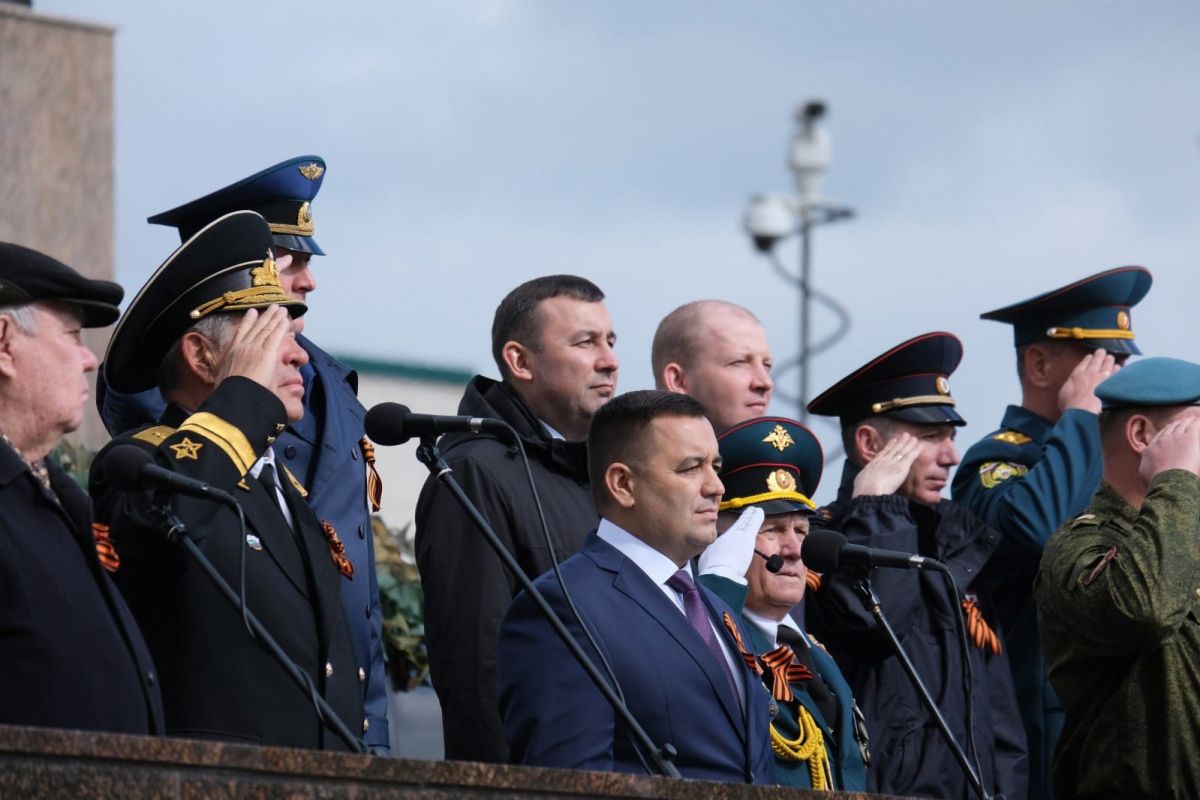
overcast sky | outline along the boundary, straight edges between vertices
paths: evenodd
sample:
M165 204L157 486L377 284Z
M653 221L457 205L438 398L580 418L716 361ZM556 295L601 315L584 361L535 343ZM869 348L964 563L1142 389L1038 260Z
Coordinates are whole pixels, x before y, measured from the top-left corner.
M1155 273L1154 289L1132 317L1143 350L1200 360L1196 310L1200 272L1200 6L1187 2L762 2L505 0L371 3L34 0L38 11L113 25L116 33L117 278L133 293L178 243L172 230L145 225L145 218L286 158L313 152L327 158L329 171L314 209L322 258L307 333L329 350L491 372L487 335L496 303L514 284L539 274L573 271L603 287L618 331L622 390L650 387L649 344L657 320L681 302L714 296L745 304L763 319L780 362L797 349L797 296L751 248L739 222L750 194L791 186L785 160L795 107L812 97L827 100L835 151L825 195L858 210L857 219L819 230L815 240L815 283L851 309L851 335L813 364L817 391L908 336L943 328L963 337L967 356L950 384L969 425L964 444L990 431L1017 392L1009 329L977 315L1108 267L1142 263ZM828 476L819 497L834 491L837 476ZM776 401L772 412L789 415L795 408ZM819 316L817 334L833 323Z

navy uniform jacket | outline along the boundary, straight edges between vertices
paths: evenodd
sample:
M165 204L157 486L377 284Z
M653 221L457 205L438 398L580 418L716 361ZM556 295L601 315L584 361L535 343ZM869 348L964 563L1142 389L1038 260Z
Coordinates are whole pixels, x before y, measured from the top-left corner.
M1045 672L1032 588L1044 546L1057 527L1087 507L1100 482L1102 471L1101 447L1097 414L1077 409L1067 410L1055 425L1019 406L1008 406L999 429L969 448L955 475L952 490L953 498L1000 533L1001 542L977 585L988 596L1007 645L1017 698L1030 749L1030 798L1048 798L1053 751L1063 724L1063 711Z
M141 734L162 734L163 712L156 672L143 637L127 606L97 558L89 499L76 482L50 461L46 463L56 503L12 448L0 441L0 723Z
M819 647L812 638L804 634L810 644L808 651L818 679L824 681L837 701L837 719L827 720L803 683L792 683L795 700L790 703L773 701L770 708L772 723L789 739L795 739L799 730L795 705L802 705L820 728L831 769L832 790L859 792L867 790L866 768L857 734L856 715L851 691L832 657ZM775 779L780 785L806 789L813 788L808 763L784 759L775 754ZM699 576L698 582L710 589L733 608L742 608L747 591L746 586L717 575L709 574ZM744 643L751 652L761 655L774 650L777 645L749 620L739 614L738 623L745 636Z
M240 615L189 556L162 535L158 518L150 512L154 492L118 490L104 476L104 455L114 444L133 444L153 455L159 465L233 493L245 513L247 536L243 541L235 512L211 501L175 496L171 500L175 513L188 527L189 535L237 591L243 556L247 605L350 729L356 735L362 727L361 682L339 590L343 579L317 519L282 469L278 478L296 527L289 526L277 502L248 471L284 426L284 406L269 390L246 378L227 378L193 415L170 404L160 425L120 436L95 459L91 483L98 521L107 525L121 563L114 576L145 635L160 673L168 734L176 736L233 740L265 745L344 750L342 741L322 726L309 699L245 627Z
M308 489L308 502L319 519L329 521L338 533L355 573L352 580L343 580L341 589L353 638L358 667L364 669L363 702L369 727L364 740L378 753L389 747L386 683L381 635L381 614L366 486L366 471L360 446L365 410L356 397L357 374L302 336L296 339L308 354L310 363L301 370L305 383L305 414L302 420L285 430L274 444L278 463L286 466ZM107 429L115 435L158 419L166 405L157 389L132 395L123 395L106 388L98 377L97 402Z
M678 750L675 765L684 778L759 784L773 783L768 717L769 696L757 677L743 666L745 715L729 690L727 676L681 610L626 556L593 533L579 553L561 563L562 576L578 609L616 675L630 711L658 747L669 742ZM574 769L645 773L623 724L524 591L513 601L501 626L498 654L498 694L513 763ZM594 652L567 607L554 573L545 573L535 583L586 653ZM699 588L718 630L724 634L733 654L739 652L721 620L732 610L711 591Z

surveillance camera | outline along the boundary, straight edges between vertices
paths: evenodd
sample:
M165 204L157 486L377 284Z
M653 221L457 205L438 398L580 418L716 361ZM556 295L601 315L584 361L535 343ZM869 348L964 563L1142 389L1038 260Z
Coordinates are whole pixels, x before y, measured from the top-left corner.
M753 196L744 216L743 225L750 235L756 248L761 252L769 252L777 241L793 233L796 225L795 213L788 198L778 195L767 194Z

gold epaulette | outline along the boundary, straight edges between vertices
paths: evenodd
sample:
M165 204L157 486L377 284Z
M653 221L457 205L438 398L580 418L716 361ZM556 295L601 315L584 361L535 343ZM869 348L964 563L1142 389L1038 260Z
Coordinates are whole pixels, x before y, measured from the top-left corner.
M133 434L132 438L149 443L155 446L159 445L169 436L175 432L175 429L168 426L161 425L151 427Z
M992 439L1015 445L1022 445L1032 442L1031 437L1016 431L1009 430L1000 432L994 435Z

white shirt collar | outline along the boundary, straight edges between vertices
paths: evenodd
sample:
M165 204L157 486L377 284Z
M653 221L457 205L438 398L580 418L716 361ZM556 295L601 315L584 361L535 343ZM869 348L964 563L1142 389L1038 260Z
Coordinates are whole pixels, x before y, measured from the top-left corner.
M779 645L778 632L779 627L788 627L803 637L804 632L790 615L785 615L782 620L775 620L753 611L747 608L743 608L742 613L746 620L750 622L764 634L768 640Z
M565 437L557 430L543 420L539 420L540 423L551 438L559 440L565 441Z
M279 470L275 463L275 456L273 448L267 447L263 454L252 466L250 470L251 476L257 479L260 475L264 465L271 464L275 470L278 478Z
M658 585L664 585L680 568L673 560L643 541L606 518L602 518L597 529L597 536L615 548L632 561Z

